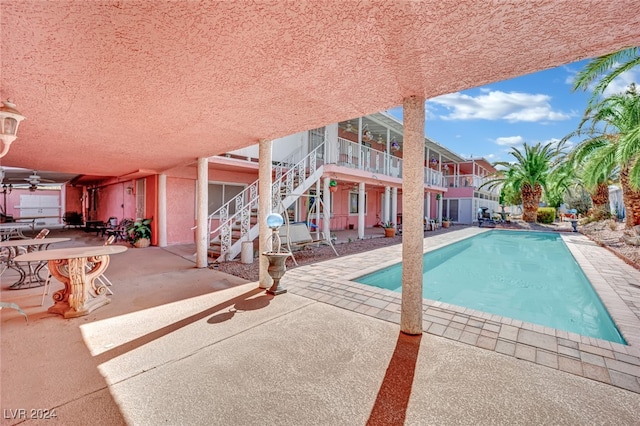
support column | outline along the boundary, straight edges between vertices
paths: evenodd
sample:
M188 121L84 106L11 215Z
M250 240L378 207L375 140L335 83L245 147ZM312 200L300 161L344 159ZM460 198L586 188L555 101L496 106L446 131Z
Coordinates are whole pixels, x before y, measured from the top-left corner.
M403 196L402 281L401 332L413 335L422 334L422 316L423 244L423 219L420 213L423 208L424 186L424 172L423 161L424 151L425 99L421 96L412 96L404 99L404 130L403 181L402 192Z
M330 215L331 199L332 195L329 189L330 178L326 177L323 180L323 201L322 205L323 211L323 228L324 237L328 239L331 238L330 233Z
M271 251L272 247L271 235L271 231L266 225L266 219L272 210L272 141L268 140L259 140L259 175L258 190L259 194L258 211L259 237L259 252ZM269 260L260 254L259 257L260 262L259 269L259 288L269 288L273 285L273 280L268 273Z
M432 215L431 214L431 197L432 193L431 192L427 192L426 203L426 207L425 216L429 218L429 219L433 219Z
M206 268L208 265L208 221L208 161L206 157L197 159L197 196L196 219L196 268Z
M316 195L315 218L314 216L316 227L316 239L319 239L321 230L320 225L321 214L320 207L321 182L318 178L315 185Z
M167 247L167 218L166 214L167 206L166 181L167 176L164 174L158 174L158 223L157 227L158 235L158 247Z
M398 211L397 207L398 203L398 189L397 187L393 187L392 189L391 187L391 215L390 220L397 225L398 225L397 221Z
M386 186L384 192L383 216L382 219L383 222L390 222L395 223L397 219L390 217L391 188L388 186Z
M364 239L365 223L365 183L360 181L359 186L358 209L358 239Z

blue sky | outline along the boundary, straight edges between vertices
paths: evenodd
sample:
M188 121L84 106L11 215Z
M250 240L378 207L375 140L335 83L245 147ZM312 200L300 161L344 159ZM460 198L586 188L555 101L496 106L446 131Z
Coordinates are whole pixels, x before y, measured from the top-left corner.
M512 147L522 147L523 143L533 144L559 140L576 129L582 117L591 92L571 91L574 76L589 62L585 60L532 74L476 88L441 96L427 100L425 134L431 139L465 157L483 157L490 161L514 161L509 153ZM609 87L605 95L624 91L627 85L640 77L640 71L632 70L614 81ZM387 111L393 116L402 119L402 107Z

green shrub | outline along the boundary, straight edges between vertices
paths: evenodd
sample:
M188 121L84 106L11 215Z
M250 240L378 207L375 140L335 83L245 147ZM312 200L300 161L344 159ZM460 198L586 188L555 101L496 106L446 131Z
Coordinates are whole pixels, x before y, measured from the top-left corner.
M537 222L542 223L549 224L554 222L556 217L556 209L552 207L542 207L538 209L537 214Z

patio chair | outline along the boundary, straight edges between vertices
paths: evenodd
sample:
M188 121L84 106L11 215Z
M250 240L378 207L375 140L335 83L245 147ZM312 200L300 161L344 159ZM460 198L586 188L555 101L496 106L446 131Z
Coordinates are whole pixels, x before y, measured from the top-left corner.
M113 230L117 227L118 223L117 217L109 217L109 219L100 226L96 227L96 237L100 232L102 237L104 237L108 230Z
M105 232L106 235L115 237L115 242L119 239L122 241L127 241L128 238L127 231L130 225L134 223L133 219L125 218L116 226L112 229L107 229Z
M41 262L38 262L38 264L34 266L31 262L27 262L30 284L33 284L33 278L42 269L48 270L47 264L46 260ZM17 255L25 254L33 251L37 250L37 246L27 246L29 247L17 246ZM49 229L44 228L32 239L45 239L48 234L51 233ZM38 281L42 279L38 277Z

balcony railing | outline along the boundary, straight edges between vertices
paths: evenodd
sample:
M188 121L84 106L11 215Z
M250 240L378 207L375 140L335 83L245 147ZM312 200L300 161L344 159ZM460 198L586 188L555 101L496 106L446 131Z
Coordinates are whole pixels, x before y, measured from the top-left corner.
M366 146L359 146L358 144L342 138L338 138L338 152L337 165L364 170L374 173L398 178L402 178L403 162L401 158L392 155ZM444 186L443 176L441 172L425 168L425 184L436 186Z
M444 177L445 182L445 186L450 187L458 188L459 187L473 187L477 190L481 185L490 180L491 178L474 175L452 175ZM489 189L487 186L482 189L483 192L488 193L498 194L499 192L498 188Z

